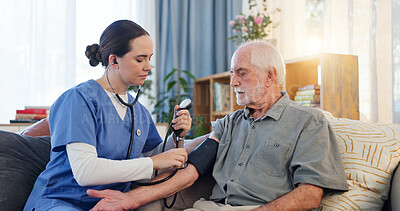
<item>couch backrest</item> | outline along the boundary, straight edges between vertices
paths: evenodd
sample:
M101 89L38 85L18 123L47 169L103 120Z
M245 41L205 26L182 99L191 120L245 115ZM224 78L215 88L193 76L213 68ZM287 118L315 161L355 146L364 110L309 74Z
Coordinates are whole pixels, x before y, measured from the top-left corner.
M329 112L324 113L336 134L337 143L340 150L349 188L349 191L341 194L329 194L323 197L320 207L321 210L381 210L384 202L388 197L392 175L400 160L400 125L396 124L390 124L368 123L360 121L333 117Z

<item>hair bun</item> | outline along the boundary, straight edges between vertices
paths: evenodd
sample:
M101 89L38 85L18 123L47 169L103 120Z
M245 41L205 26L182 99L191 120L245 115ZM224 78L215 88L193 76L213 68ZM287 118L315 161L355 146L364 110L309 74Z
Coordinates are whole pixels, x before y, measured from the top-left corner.
M89 60L89 64L94 67L95 66L97 66L101 61L101 55L99 49L99 45L97 44L91 44L93 45L88 45L86 48L85 54L86 56Z

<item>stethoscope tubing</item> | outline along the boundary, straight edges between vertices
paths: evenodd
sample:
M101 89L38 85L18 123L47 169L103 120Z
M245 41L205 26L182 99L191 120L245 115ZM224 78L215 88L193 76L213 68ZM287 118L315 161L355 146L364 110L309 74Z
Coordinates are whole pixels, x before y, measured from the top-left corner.
M130 108L132 126L131 130L130 139L129 145L126 157L127 161L130 157L131 151L132 150L134 131L134 106L137 102L140 94L141 86L139 86L136 96L133 102L131 103L124 102L118 94L114 91L113 87L112 87L108 77L108 72L110 65L108 65L106 69L106 78L109 85L119 101L120 102L124 105ZM177 169L167 177L157 181L151 182L143 182L132 181L131 183L138 186L147 186L159 184L166 181L170 179L176 174L179 169L183 169L185 167ZM167 133L164 139L162 150L164 153L166 144L167 138L172 132L172 121L168 129ZM174 194L173 202L169 205L167 204L166 199L164 199L164 203L167 208L171 208L174 204L176 199L177 194ZM156 169L155 176L156 174L157 176L158 172Z

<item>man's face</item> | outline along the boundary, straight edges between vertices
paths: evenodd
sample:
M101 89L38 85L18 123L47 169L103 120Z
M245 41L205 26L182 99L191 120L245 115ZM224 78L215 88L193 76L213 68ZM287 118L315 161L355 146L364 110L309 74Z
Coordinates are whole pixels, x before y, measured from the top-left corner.
M264 97L267 93L267 89L265 85L266 80L265 75L267 75L260 70L256 69L256 67L251 64L250 56L250 52L246 51L246 49L243 49L236 52L232 59L231 64L231 71L232 75L231 80L231 85L234 89L237 99L237 105L244 105L250 107L256 106L262 104L266 98Z

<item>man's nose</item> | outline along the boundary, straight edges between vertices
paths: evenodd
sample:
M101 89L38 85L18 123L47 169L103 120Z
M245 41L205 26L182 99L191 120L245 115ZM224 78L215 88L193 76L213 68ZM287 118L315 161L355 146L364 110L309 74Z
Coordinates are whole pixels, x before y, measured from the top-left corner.
M239 82L237 78L238 77L233 74L231 78L230 86L231 85L233 87L239 86Z

